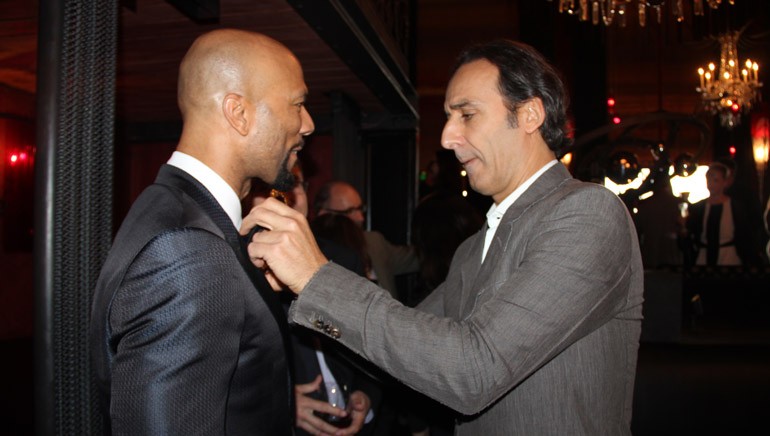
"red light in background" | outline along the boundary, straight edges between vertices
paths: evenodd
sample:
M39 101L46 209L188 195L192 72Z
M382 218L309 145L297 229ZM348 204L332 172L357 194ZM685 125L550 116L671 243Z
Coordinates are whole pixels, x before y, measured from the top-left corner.
M28 156L27 153L23 152L22 151L19 155L19 160L24 161L26 161Z
M607 106L611 108L615 106L616 102L617 101L613 98L611 97L607 99Z
M14 153L10 155L10 162L12 165L16 163L19 159L19 155L18 155L15 153Z
M621 118L616 116L615 118L614 116L612 120L614 124L620 124L621 122Z
M736 153L736 147L734 146L730 146L729 148L729 152L732 157L734 157Z
M740 106L736 103L732 103L734 104L731 106L732 111L734 112L738 112L740 110Z

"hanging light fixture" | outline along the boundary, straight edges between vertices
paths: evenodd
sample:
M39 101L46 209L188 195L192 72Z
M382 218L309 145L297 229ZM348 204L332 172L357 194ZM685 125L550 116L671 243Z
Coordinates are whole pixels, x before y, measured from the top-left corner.
M648 14L660 24L662 22L665 0L613 0L558 0L558 12L578 16L580 21L590 21L595 25L603 24L609 26L616 22L621 27L625 27L629 15L637 14L640 27L645 27L648 20ZM692 12L696 16L704 16L704 2L712 9L717 9L723 0L692 0ZM671 12L677 22L683 22L685 18L684 0L670 0ZM735 0L727 0L728 5L734 5Z
M732 32L719 36L721 51L718 72L715 63L709 63L707 68L699 68L700 86L695 90L701 94L704 109L719 115L721 124L729 129L740 123L741 114L750 112L753 102L758 101L761 95L758 91L762 84L758 79L759 64L749 59L743 65L738 60L737 43L741 32Z

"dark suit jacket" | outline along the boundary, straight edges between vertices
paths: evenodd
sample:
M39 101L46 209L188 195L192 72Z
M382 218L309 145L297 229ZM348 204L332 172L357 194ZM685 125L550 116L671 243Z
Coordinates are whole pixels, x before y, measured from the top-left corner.
M741 261L742 265L751 266L760 264L761 260L759 256L759 251L756 247L756 230L758 227L752 218L746 205L740 200L732 196L730 199L732 215L734 223L734 243L737 254ZM699 241L703 230L703 223L707 202L707 198L690 206L687 224L688 235L694 243L695 249L695 253L692 260L694 261L697 257L697 252L700 246L703 241Z
M90 334L91 357L103 405L108 431L115 435L291 435L294 414L292 381L289 373L287 324L279 301L261 274L247 261L236 230L222 208L205 188L185 172L175 167L163 166L155 183L144 191L134 204L121 227L99 277L93 301Z

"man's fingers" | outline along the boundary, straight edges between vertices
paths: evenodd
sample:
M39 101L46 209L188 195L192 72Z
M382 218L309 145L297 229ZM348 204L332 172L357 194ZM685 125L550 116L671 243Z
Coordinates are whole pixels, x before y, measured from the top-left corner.
M370 403L369 399L367 395L361 391L354 391L350 396L350 403L352 408L359 411L364 411L368 412L369 406L370 408Z
M351 422L349 426L343 429L339 429L335 432L335 436L345 436L354 435L358 433L364 425L366 417L370 408L370 398L362 391L355 391L351 393L349 400Z
M258 225L266 230L253 234L247 249L252 263L265 271L269 281L275 291L283 284L296 293L300 292L318 269L328 262L319 249L305 216L273 198L268 198L261 204L253 208L244 219L240 230L241 234L249 234L250 229Z
M273 198L266 198L253 207L247 215L243 219L242 224L239 230L240 234L245 235L257 225L269 230L273 229L275 223L280 223L282 219L296 217L299 213L283 203Z
M346 412L333 406L325 401L317 400L306 395L312 392L318 391L322 382L322 377L319 375L310 383L295 385L296 404L297 416L297 425L308 433L316 435L333 435L338 429L320 418L315 412L322 414L329 414L337 416L344 416Z
M284 290L286 286L273 274L271 270L265 270L264 275L271 287L275 292L280 292Z

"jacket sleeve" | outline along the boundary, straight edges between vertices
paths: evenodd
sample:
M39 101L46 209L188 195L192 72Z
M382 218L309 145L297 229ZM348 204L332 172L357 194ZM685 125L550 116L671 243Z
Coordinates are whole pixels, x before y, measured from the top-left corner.
M241 290L232 288L238 263L231 248L225 241L203 230L181 229L159 235L146 246L132 264L110 308L111 347L114 355L110 412L113 435L162 434L166 435L223 434L225 430L225 414L229 382L238 360L239 338L243 323L244 304Z
M529 227L524 255L519 265L506 265L487 289L472 289L471 299L486 293L484 301L462 320L441 317L403 306L368 283L331 264L326 265L311 279L292 307L290 314L293 321L311 328L326 324L338 329L340 341L417 390L464 414L477 413L499 398L571 344L603 325L629 305L641 305L641 283L635 283L639 301L629 302L632 271L641 271L641 264L627 212L615 196L602 188L578 190L560 200L546 217ZM457 271L450 271L449 280L457 276Z

